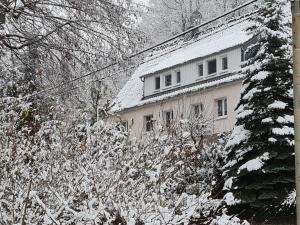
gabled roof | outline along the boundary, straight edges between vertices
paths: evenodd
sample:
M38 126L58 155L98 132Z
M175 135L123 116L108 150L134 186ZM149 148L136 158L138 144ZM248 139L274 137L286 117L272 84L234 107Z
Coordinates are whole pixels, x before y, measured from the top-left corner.
M139 65L129 81L125 85L116 98L114 107L112 108L112 112L116 112L151 103L179 95L181 93L200 90L205 86L209 85L209 86L233 81L241 78L241 75L237 74L222 79L221 76L219 81L214 81L209 83L195 84L195 86L183 87L179 90L150 98L143 99L143 82L141 81L141 77L156 73L176 66L220 52L224 50L242 45L250 40L253 37L244 30L249 26L249 17L244 17L237 20L230 22L218 27L211 32L201 35L192 41L178 43L175 47L173 46L167 50L153 53L147 57L143 63Z

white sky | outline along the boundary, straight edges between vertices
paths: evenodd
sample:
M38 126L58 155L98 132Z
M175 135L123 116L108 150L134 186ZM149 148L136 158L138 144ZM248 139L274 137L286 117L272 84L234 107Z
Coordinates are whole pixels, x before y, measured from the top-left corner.
M147 4L149 0L134 0L135 2L140 3Z

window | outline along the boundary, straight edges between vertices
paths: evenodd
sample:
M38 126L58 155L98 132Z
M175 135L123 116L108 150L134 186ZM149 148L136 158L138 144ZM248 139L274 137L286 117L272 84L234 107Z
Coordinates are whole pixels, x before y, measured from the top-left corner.
M244 49L241 49L241 61L244 62L245 60L245 53Z
M203 112L203 104L196 104L198 105L193 105L192 108L192 115L197 118L197 117L202 116Z
M165 114L165 119L166 127L170 127L171 123L173 119L173 111L167 111L163 114Z
M172 84L172 75L166 75L165 78L165 84L166 88L167 86L171 86Z
M198 73L199 77L203 77L204 75L203 64L199 64L198 67Z
M128 123L129 122L126 121L122 122L122 124L123 128L124 126L125 131L128 131Z
M215 74L217 71L217 60L215 59L208 61L207 66L208 64L208 75Z
M181 73L182 72L178 71L176 72L177 82L178 83L182 82L181 81Z
M153 115L149 115L144 117L145 119L145 128L148 133L149 131L153 130Z
M227 116L227 98L225 98L217 100L217 113L218 117L219 117Z
M155 88L156 90L160 89L160 77L156 77L155 80Z
M227 57L223 57L222 60L222 70L227 70L228 68L228 58Z

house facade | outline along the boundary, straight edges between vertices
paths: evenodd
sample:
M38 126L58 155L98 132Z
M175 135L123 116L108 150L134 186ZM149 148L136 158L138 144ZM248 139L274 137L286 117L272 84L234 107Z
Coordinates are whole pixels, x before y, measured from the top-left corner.
M245 53L245 49L253 39L245 30L249 23L246 16L214 28L209 31L199 35L196 39L188 42L184 42L173 48L172 47L165 50L158 51L145 59L144 61L137 69L116 98L115 105L112 110L115 116L114 118L121 121L129 132L131 137L141 138L145 134L154 130L169 126L172 122L199 116L207 118L211 121L214 133L218 133L231 130L234 126L235 122L235 107L239 99L243 76L241 73L241 66L246 57Z

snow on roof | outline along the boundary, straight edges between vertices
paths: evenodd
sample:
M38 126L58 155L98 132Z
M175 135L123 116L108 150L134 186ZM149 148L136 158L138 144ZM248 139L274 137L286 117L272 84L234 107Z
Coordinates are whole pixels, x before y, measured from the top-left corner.
M140 65L133 74L131 78L125 85L115 99L115 104L111 111L116 112L147 104L175 96L187 92L200 90L206 87L217 85L221 83L232 81L237 79L241 79L241 75L237 74L223 79L187 88L184 88L171 93L165 94L148 99L143 99L143 83L140 78L149 74L156 73L162 70L170 68L193 60L217 53L221 51L244 44L253 37L244 30L249 26L249 21L246 17L237 21L232 22L220 27L212 32L204 35L197 38L197 40L190 44L181 46L181 47L175 50L174 49L168 52L158 56L148 58L144 59L147 60Z

